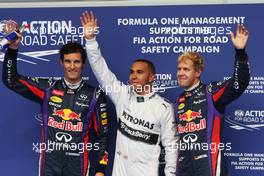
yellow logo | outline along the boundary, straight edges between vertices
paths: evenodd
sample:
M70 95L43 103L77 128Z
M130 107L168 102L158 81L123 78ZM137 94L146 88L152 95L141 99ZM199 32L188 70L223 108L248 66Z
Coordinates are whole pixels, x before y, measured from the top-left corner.
M178 105L178 109L180 110L184 108L186 106L184 105L186 104L182 103Z
M105 120L102 120L102 125L106 125L108 123L107 119L103 119Z
M52 96L51 95L50 100L57 103L61 103L62 101L62 99L56 96Z
M105 112L101 114L102 119L103 118L106 118L107 117L107 113Z

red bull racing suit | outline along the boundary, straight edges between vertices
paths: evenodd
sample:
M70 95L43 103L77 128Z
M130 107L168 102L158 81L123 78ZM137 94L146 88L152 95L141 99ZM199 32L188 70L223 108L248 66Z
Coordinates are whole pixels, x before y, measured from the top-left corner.
M30 78L18 74L17 69L17 58L18 50L8 49L3 64L3 81L6 86L24 97L39 103L42 105L42 137L39 172L39 176L53 176L57 175L64 176L88 176L89 168L88 150L96 150L96 172L104 172L108 161L107 144L108 129L107 122L107 115L105 98L101 91L88 85L85 81L81 81L80 86L76 89L72 89L68 87L64 79L60 79L56 80L52 79L41 79L32 77ZM89 130L92 126L95 131L95 142L91 143L89 140Z
M116 109L118 125L116 144L116 149L112 176L158 176L160 148L159 144L162 143L165 149L165 163L166 161L165 172L165 176L175 176L176 168L177 149L175 147L178 141L178 137L176 135L176 131L174 111L172 105L154 92L143 96L131 91L130 87L121 83L109 69L99 49L98 43L93 39L91 40L87 40L86 47L88 58L92 69L97 79L115 105Z
M225 147L231 147L226 144L221 144L221 130L223 121L223 117L226 105L239 97L247 87L249 82L250 76L249 70L248 57L244 50L236 50L234 75L230 79L223 82L213 82L208 85L206 85L200 82L195 88L189 91L186 91L179 96L176 105L176 121L178 125L178 131L180 135L180 150L178 160L177 176L222 176L227 174L224 164L221 150Z

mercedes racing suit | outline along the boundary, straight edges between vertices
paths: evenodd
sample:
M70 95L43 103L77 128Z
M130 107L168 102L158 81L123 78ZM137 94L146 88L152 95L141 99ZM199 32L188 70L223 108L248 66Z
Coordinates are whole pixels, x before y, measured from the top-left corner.
M105 168L107 164L108 158L107 150L106 150L108 130L107 121L107 115L105 98L101 91L90 86L82 80L79 87L76 89L70 89L67 85L64 79L60 79L56 80L52 79L41 79L33 77L30 78L17 74L17 50L8 49L3 64L3 81L6 86L24 97L39 103L42 105L42 142L39 146L41 152L40 157L39 176L53 176L57 175L64 176L88 176L89 168L88 150L93 150L97 152L96 169L95 167L96 172L105 172ZM90 143L89 138L89 130L92 126L95 131L95 143Z
M221 176L226 175L226 169L222 160L223 156L222 149L231 147L227 144L221 144L221 132L223 121L223 117L226 105L239 97L247 87L250 79L248 59L247 55L244 50L236 50L234 75L230 79L223 82L213 82L208 85L206 85L200 82L195 88L189 91L186 91L179 96L176 107L176 121L178 125L178 131L180 135L180 150L178 160L177 176Z
M144 96L140 96L130 89L128 85L121 83L109 69L105 61L100 52L98 44L95 39L86 41L86 48L89 62L96 77L102 87L110 97L116 108L118 127L116 143L116 149L112 176L157 176L158 174L160 149L159 143L161 142L165 149L166 154L165 159L166 164L165 171L166 176L175 176L176 166L177 151L175 147L177 142L176 129L173 108L170 104L157 94L153 92Z

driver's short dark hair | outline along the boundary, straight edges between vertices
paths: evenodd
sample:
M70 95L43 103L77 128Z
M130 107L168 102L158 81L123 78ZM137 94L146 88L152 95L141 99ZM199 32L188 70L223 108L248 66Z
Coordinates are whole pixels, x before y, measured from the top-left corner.
M136 62L142 62L147 64L152 74L155 74L156 72L155 66L154 65L151 61L144 59L137 59L133 62L135 63Z
M70 42L66 44L65 44L61 47L59 52L60 54L60 58L63 63L64 58L64 54L80 53L82 58L83 63L85 63L86 57L86 53L82 45L76 42Z

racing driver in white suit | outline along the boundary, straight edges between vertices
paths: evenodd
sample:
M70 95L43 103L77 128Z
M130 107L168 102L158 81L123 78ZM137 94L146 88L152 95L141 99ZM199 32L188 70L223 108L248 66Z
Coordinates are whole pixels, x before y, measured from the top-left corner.
M165 172L165 176L175 176L176 171L177 149L178 136L176 130L173 106L157 94L152 88L152 83L155 77L155 69L153 64L149 61L140 59L135 61L131 66L129 80L131 85L125 85L119 81L113 73L109 69L99 49L98 43L95 39L95 29L98 27L97 22L92 12L84 12L80 18L82 25L84 28L84 36L86 39L86 50L91 67L95 75L101 86L110 97L116 108L118 127L116 143L116 149L112 176L158 176L160 148L160 143L165 147L165 163L166 161Z

